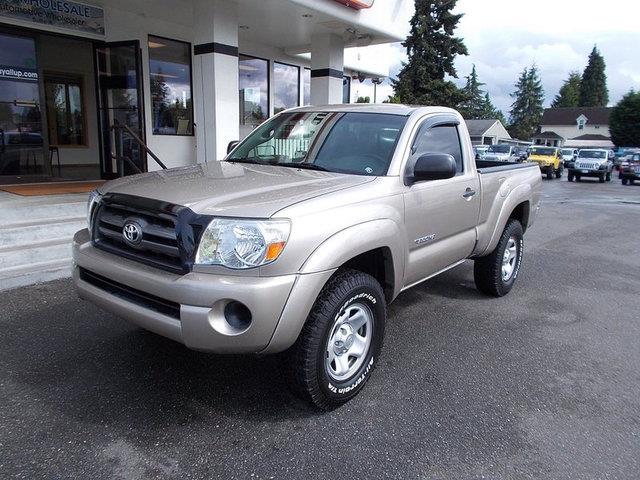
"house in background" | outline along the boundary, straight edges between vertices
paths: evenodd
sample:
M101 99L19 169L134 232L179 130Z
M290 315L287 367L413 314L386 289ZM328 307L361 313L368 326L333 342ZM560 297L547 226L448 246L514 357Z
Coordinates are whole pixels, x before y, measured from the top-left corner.
M532 140L535 145L578 148L613 148L614 146L611 141L609 129L609 119L612 108L604 107L573 107L571 108L549 108L545 110L538 133L533 136Z
M494 145L500 143L506 143L512 139L506 129L498 119L481 119L477 120L473 120L465 120L466 125L470 135L473 146L484 145Z

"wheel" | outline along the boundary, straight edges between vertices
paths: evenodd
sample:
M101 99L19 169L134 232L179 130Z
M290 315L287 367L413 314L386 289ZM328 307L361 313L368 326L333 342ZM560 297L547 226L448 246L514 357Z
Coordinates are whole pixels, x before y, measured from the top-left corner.
M564 169L562 168L564 167L560 167L555 173L557 179L558 179L562 178Z
M603 173L599 175L599 183L603 183L605 182L606 174Z
M612 177L612 172L607 172L606 177L607 178L605 178L607 182L610 182Z
M581 181L581 177L580 175L576 175L575 180L577 181L575 182L579 182Z
M573 182L574 178L574 174L573 174L570 172L569 171L567 178L567 179L569 182Z
M626 178L622 178L621 183L622 181L622 185L627 185L628 183L628 179Z
M474 281L478 290L488 295L499 297L506 295L512 289L520 269L523 253L523 228L518 220L510 220L507 224L495 249L487 256L474 259Z
M634 179L630 179L629 181L631 185L634 185L635 184L635 180Z
M553 175L554 173L553 168L549 167L547 170L546 175L547 179L551 180L552 178L553 180Z
M288 382L294 394L323 410L331 410L347 402L361 391L372 372L377 361L383 344L386 316L386 303L382 287L371 275L354 270L343 270L336 274L321 291L296 342L283 356L283 365Z

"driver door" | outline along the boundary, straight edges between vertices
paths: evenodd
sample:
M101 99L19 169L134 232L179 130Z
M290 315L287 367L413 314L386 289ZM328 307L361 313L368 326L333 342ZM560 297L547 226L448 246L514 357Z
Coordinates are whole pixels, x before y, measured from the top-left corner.
M407 238L408 263L405 272L405 286L414 284L468 257L472 252L476 243L476 229L480 207L480 188L478 175L468 165L469 159L464 159L458 126L457 117L450 115L441 115L427 119L421 124L413 140L411 152L406 164L406 171L410 174L418 158L427 153L443 153L452 155L456 161L458 172L453 178L418 182L408 186L404 195Z

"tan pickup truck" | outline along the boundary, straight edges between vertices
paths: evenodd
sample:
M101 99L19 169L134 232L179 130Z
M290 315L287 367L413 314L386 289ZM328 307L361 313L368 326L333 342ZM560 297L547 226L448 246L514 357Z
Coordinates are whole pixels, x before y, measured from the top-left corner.
M297 108L274 116L233 148L223 161L132 176L109 182L91 195L88 207L88 228L75 234L73 276L80 296L142 327L198 350L220 353L283 353L283 365L293 391L322 409L331 409L349 400L363 388L381 354L388 304L409 288L472 258L477 289L497 297L509 293L518 275L523 257L523 235L533 223L539 204L541 181L538 165L475 161L470 139L462 117L452 109L433 107L339 105Z

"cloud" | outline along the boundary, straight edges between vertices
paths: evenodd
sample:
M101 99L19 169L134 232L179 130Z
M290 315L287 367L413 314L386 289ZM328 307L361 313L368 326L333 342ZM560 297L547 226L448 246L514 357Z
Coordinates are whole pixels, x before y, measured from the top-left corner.
M588 0L537 0L534 4L507 0L459 0L456 10L464 15L455 34L464 39L470 55L457 57L456 64L459 79L455 82L461 85L475 63L480 78L497 107L507 112L512 102L510 95L520 71L535 62L539 68L546 96L546 105L550 104L571 70L583 71L593 45L597 44L606 61L611 105L616 103L630 88L640 89L640 57L637 53L640 37L638 22L640 15L640 4L623 0L609 0L605 3ZM386 48L384 58L389 61L391 77L396 77L406 56L401 44L395 44ZM405 1L403 6L407 19L413 7L413 1Z

